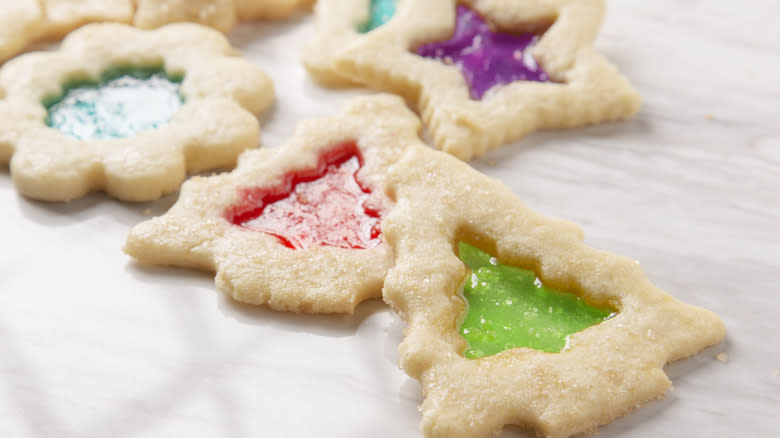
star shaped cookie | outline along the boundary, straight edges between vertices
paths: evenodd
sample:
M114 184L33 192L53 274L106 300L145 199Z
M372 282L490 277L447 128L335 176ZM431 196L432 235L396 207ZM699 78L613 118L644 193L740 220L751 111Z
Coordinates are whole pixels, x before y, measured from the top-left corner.
M687 357L724 339L724 325L717 315L683 303L652 285L636 261L585 246L582 229L573 224L544 217L527 208L506 186L475 171L465 163L438 151L411 147L390 171L387 183L398 204L382 223L384 237L396 261L385 281L384 298L408 324L400 351L401 368L420 382L426 397L421 407L423 432L426 438L485 438L497 435L506 423L534 429L541 436L560 438L590 432L645 403L663 396L672 384L662 370L667 363ZM558 325L558 313L571 328L548 330L557 337L548 343L549 333L543 333L548 320ZM504 341L502 331L520 329L519 343ZM517 308L516 316L507 320L505 312ZM553 296L549 304L541 304L545 294ZM475 306L482 313L474 317Z
M152 200L177 189L187 173L232 166L240 152L257 145L259 134L257 115L269 107L273 100L273 87L267 75L249 62L233 56L235 52L221 33L195 24L173 24L150 32L119 24L92 24L68 35L57 52L32 53L10 60L0 70L0 88L5 92L4 111L14 116L0 119L6 160L10 154L10 166L15 185L23 195L39 200L64 201L79 197L90 191L103 190L120 200L139 201Z
M216 272L216 286L237 300L252 304L265 304L274 310L310 313L351 313L362 300L381 297L382 282L393 262L381 238L381 220L394 206L385 189L385 170L398 159L406 146L418 142L419 121L398 97L385 95L352 100L338 116L301 122L289 142L272 150L251 150L241 155L238 166L234 171L210 177L193 177L184 184L178 201L167 213L134 227L126 242L125 251L142 263L185 267Z
M346 48L335 50L328 65L338 74L376 89L396 93L415 103L425 123L431 130L436 147L465 160L479 156L496 147L517 140L538 129L574 127L627 118L639 110L640 98L628 82L593 46L604 12L604 0L569 0L508 2L497 0L434 0L419 2L400 0L394 17L381 27L348 42ZM318 13L324 10L327 2L322 1L317 8ZM348 16L354 26L355 12Z

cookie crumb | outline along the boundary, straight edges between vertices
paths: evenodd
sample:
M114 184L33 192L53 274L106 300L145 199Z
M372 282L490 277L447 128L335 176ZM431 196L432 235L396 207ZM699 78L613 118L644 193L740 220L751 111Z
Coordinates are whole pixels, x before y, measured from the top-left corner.
M729 360L729 356L727 353L723 352L720 353L716 355L716 357L717 360L723 363L727 363Z
M714 119L714 115L710 114L707 114L703 117L706 117L704 118L708 120L712 120Z
M775 367L773 374L774 372L774 376L778 376L780 373L780 369L776 368Z
M489 162L488 160L488 165L491 167L495 167L496 165L496 161L494 160L490 160Z
M152 213L150 208L147 208L141 213L145 216L151 216Z

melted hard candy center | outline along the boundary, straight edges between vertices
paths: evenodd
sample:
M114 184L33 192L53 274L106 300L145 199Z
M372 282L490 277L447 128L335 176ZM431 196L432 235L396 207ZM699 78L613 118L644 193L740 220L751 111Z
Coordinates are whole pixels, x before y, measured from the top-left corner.
M496 354L511 348L526 347L550 353L559 352L566 346L568 336L609 319L614 315L614 310L595 307L590 305L574 294L561 292L544 286L532 271L501 264L487 253L465 243L459 243L459 257L472 271L464 286L464 296L468 303L468 310L460 328L460 334L469 343L464 355L469 358L479 358Z
M394 15L396 11L396 7L398 0L371 0L370 5L370 16L369 20L361 25L358 32L366 33L380 27L388 22Z
M91 140L125 138L147 130L154 129L167 124L183 103L179 93L181 81L168 76L160 69L126 69L109 72L98 83L85 83L69 85L60 99L47 106L48 110L48 125L72 137L82 140Z
M454 65L461 71L470 89L470 94L473 99L479 100L490 90L497 86L517 81L550 82L550 77L537 63L530 52L539 37L531 32L518 35L493 32L483 18L473 11L461 5L457 8L456 28L453 37L448 40L421 45L417 50L417 54L423 57L435 59Z
M380 222L384 212L384 206L374 205L377 201L370 189L362 185L356 177L362 162L356 143L347 143L339 146L321 159L317 169L289 174L282 183L273 187L260 187L242 190L242 203L228 211L228 218L233 224L275 236L286 246L293 249L304 249L314 246L330 246L349 249L365 249L378 246L381 242Z

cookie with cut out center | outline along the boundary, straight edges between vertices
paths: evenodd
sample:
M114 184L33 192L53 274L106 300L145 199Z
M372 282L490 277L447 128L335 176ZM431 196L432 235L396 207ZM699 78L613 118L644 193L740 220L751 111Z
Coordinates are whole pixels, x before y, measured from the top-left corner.
M26 54L6 63L0 70L0 87L6 94L1 106L10 117L0 119L0 132L4 133L4 157L10 156L11 173L17 189L24 195L38 200L65 201L79 197L90 191L103 190L120 200L139 201L152 200L177 189L188 172L232 166L240 151L257 146L259 134L257 115L269 107L273 100L273 87L267 75L251 63L233 56L235 52L224 37L214 30L194 24L173 24L150 32L119 24L92 24L84 27L66 37L58 51Z
M366 24L357 20L368 18L366 5L348 10L347 5L358 4L357 0L322 0L317 7L320 35L314 44L321 44L318 57L311 58L306 64L319 76L343 76L376 89L396 93L415 103L438 148L465 160L476 157L503 144L515 141L536 130L573 127L628 118L639 110L640 98L625 77L592 47L604 13L603 0L569 0L508 2L499 0L470 0L459 2L453 0L399 1L392 18L376 20L381 24L358 36Z
M179 266L216 272L216 286L240 302L264 304L275 310L310 313L351 313L362 300L381 297L382 283L392 261L383 241L381 221L395 207L385 188L386 169L398 159L406 146L418 142L419 121L395 95L354 99L337 116L300 123L290 141L270 152L264 150L248 151L241 155L238 166L234 171L210 177L194 177L184 184L178 201L165 215L134 226L126 242L125 251L142 263Z
M651 284L636 261L585 246L582 230L574 224L547 218L529 209L502 183L482 175L458 159L437 151L420 147L410 148L390 171L387 184L398 204L382 223L385 239L396 260L385 281L384 298L408 324L400 351L401 367L420 382L426 397L421 407L423 432L426 438L486 438L496 435L506 423L534 429L541 436L560 438L589 432L666 393L672 384L661 369L669 362L685 358L723 340L725 328L720 318L711 312L682 303Z

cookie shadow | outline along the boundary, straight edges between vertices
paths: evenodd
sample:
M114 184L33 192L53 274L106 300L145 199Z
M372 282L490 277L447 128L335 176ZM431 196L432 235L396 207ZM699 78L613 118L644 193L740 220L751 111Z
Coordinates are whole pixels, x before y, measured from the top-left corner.
M16 196L19 209L26 219L40 225L61 227L83 222L96 217L110 217L120 224L130 227L152 216L161 214L168 210L176 201L178 193L169 194L155 201L140 203L128 203L119 201L110 197L103 193L91 193L77 199L66 202L47 202L34 200L20 195Z
M388 308L381 299L373 299L365 301L358 306L353 315L343 314L330 314L326 315L310 314L299 314L276 311L264 305L253 305L240 302L215 289L218 296L217 300L218 308L225 316L243 324L260 325L265 326L269 325L277 329L289 332L299 332L336 338L346 337L355 335L364 321L370 317Z

